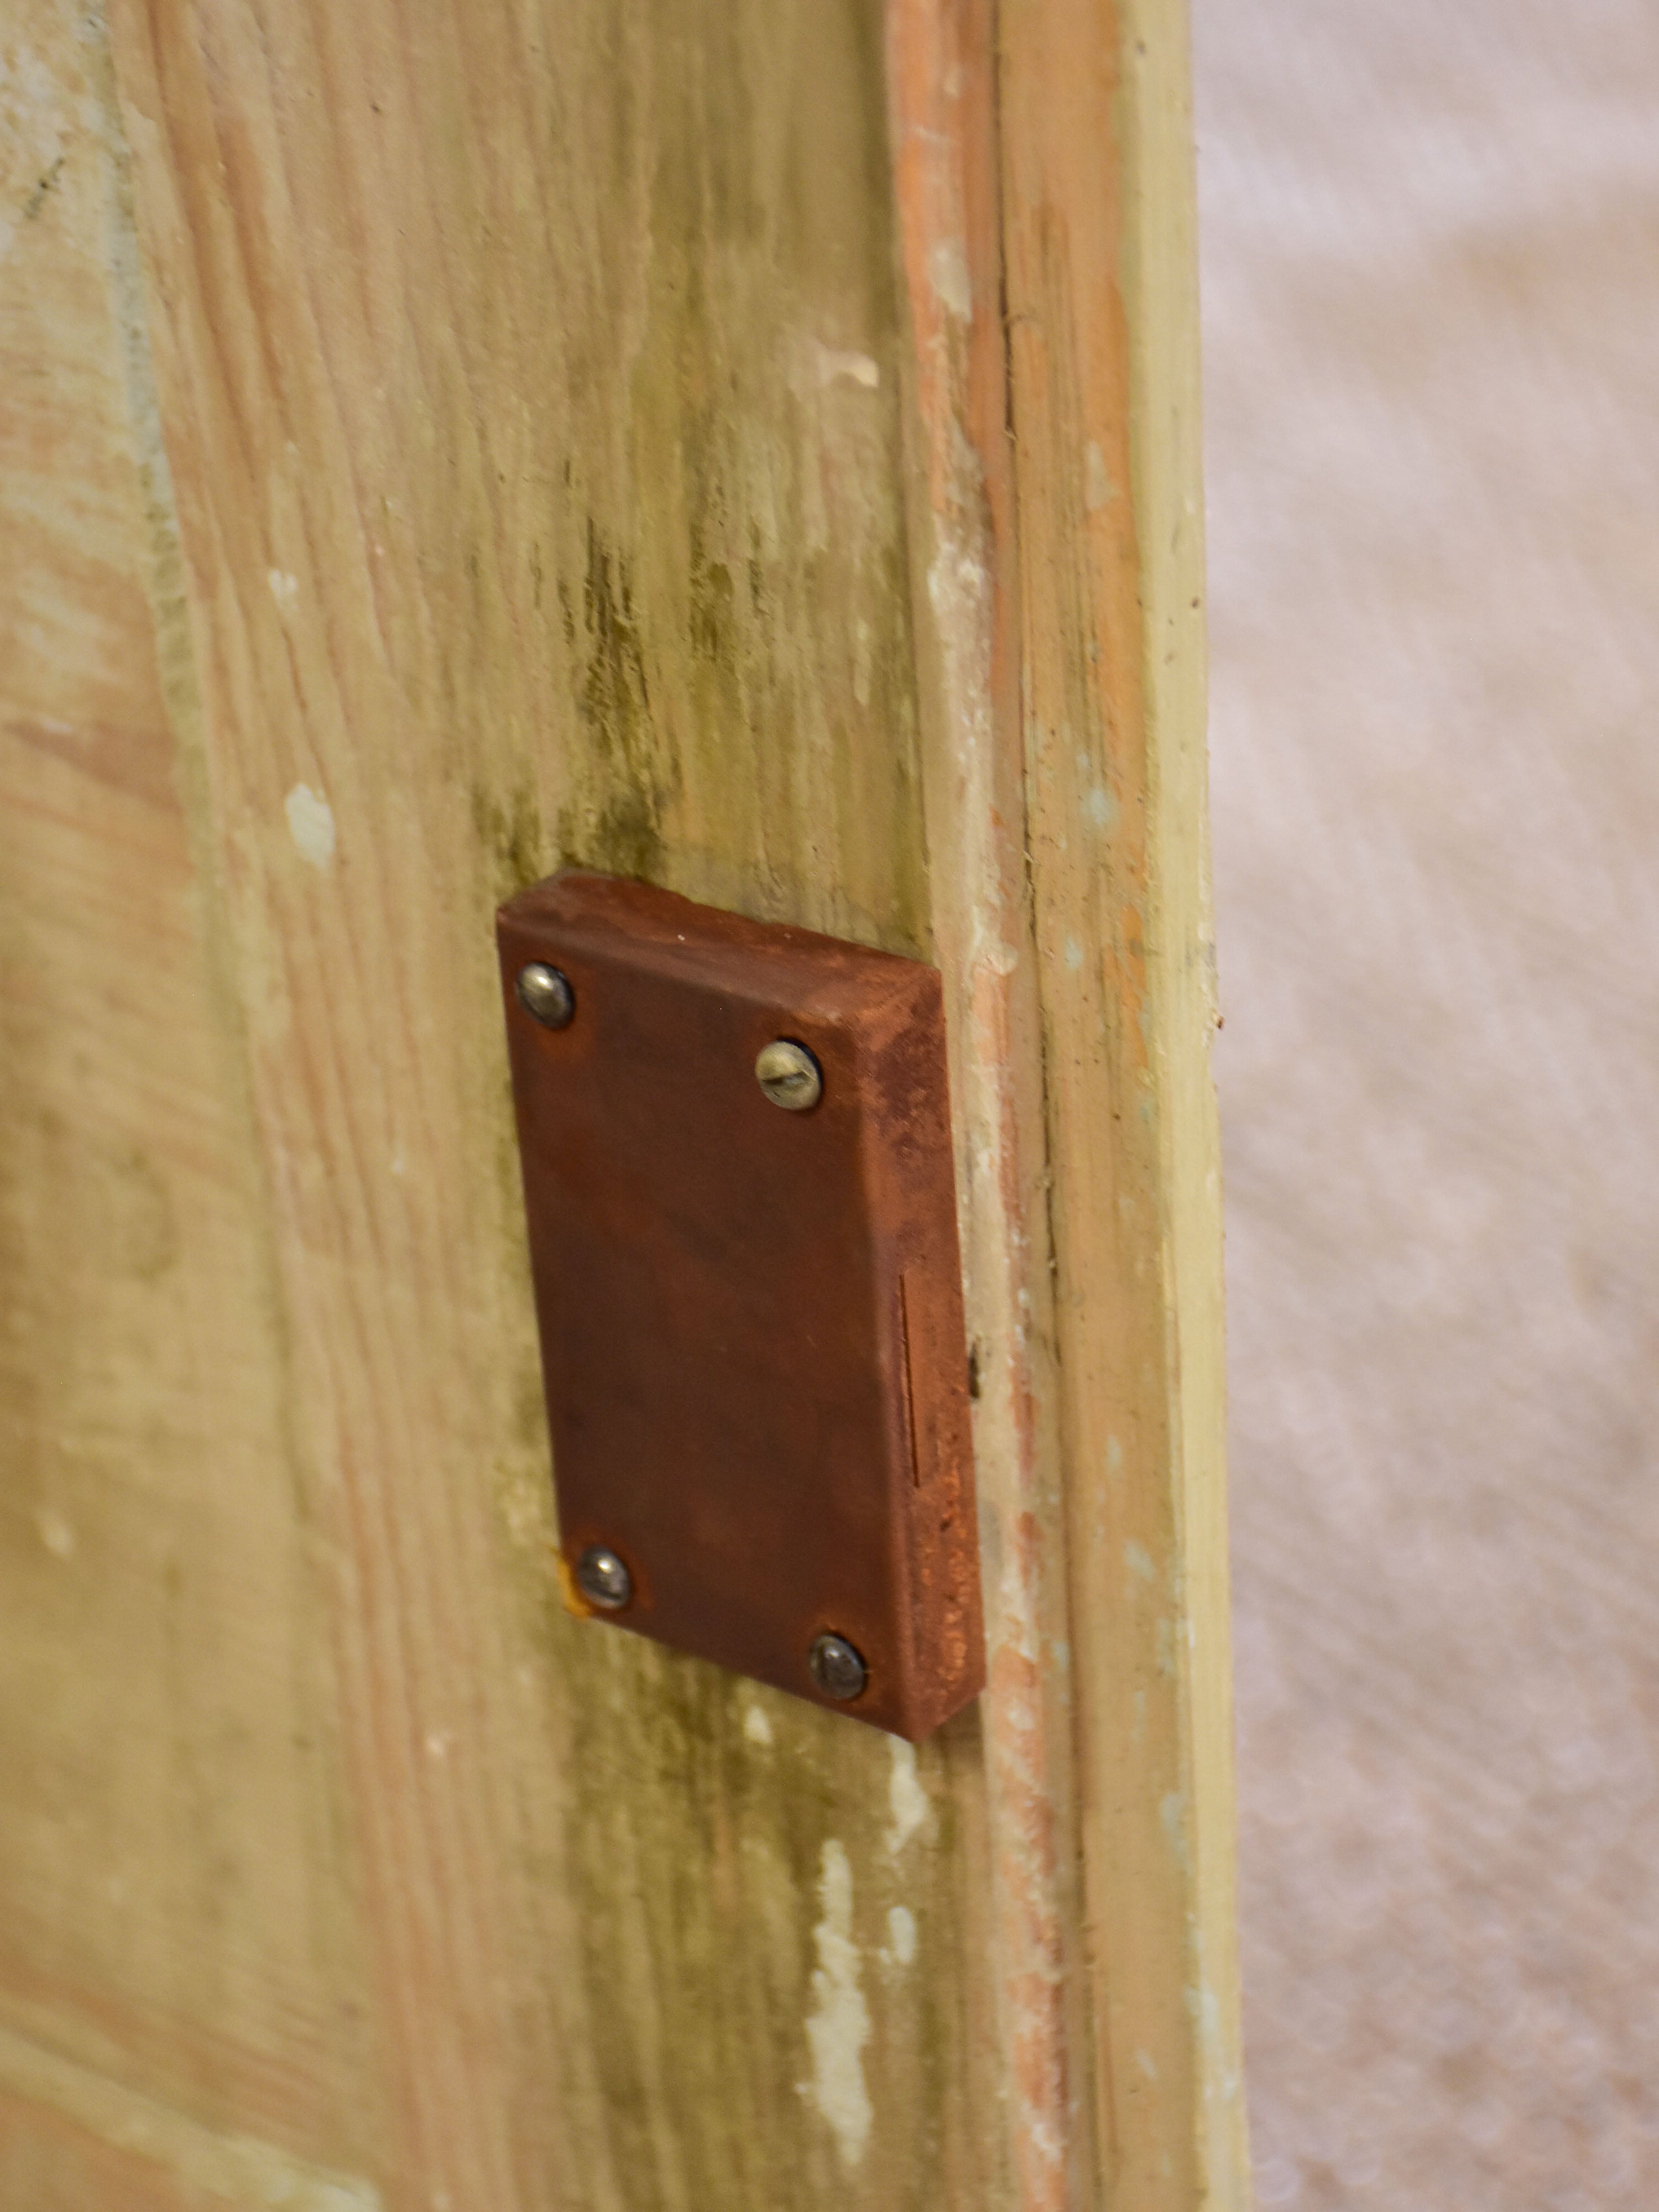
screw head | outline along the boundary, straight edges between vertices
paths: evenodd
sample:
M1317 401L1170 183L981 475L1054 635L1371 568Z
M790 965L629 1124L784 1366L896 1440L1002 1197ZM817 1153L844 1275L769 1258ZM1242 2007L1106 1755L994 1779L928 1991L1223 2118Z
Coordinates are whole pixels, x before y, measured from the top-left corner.
M858 1698L867 1685L868 1671L863 1657L851 1643L836 1633L828 1632L817 1637L808 1654L810 1672L816 1685L823 1694L842 1702Z
M791 1040L777 1039L766 1045L757 1056L755 1073L761 1089L772 1103L786 1110L801 1112L817 1105L823 1095L823 1078L817 1061L805 1048Z
M574 993L568 978L560 970L546 963L537 962L526 964L517 975L515 988L520 1003L534 1019L550 1030L561 1030L572 1021L575 1009Z
M633 1594L632 1577L623 1560L607 1547L594 1545L585 1548L578 1561L575 1572L577 1583L592 1604L605 1611L617 1611L628 1606Z

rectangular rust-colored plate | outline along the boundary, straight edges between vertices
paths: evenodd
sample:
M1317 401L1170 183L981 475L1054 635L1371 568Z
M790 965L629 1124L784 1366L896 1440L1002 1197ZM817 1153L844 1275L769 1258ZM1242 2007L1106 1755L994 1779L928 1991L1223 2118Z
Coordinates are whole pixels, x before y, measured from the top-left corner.
M967 1379L939 977L927 966L791 927L760 924L624 880L570 872L535 885L501 909L498 931L567 1583L589 1547L608 1547L626 1565L633 1595L611 1620L912 1739L925 1735L983 1686L983 1658ZM822 1100L807 1112L781 1109L759 1086L757 1056L778 1038L806 1047L823 1073ZM839 1703L816 1686L808 1653L826 1633L850 1642L868 1668L862 1694ZM557 969L574 995L568 1026L547 1028L520 1003L515 980L532 962Z

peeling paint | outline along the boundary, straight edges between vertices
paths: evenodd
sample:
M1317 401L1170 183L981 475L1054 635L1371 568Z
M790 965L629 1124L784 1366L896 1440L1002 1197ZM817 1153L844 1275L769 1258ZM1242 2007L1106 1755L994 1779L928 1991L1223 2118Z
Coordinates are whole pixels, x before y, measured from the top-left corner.
M744 1725L744 1735L750 1742L769 1748L774 1741L774 1733L770 1719L763 1708L757 1703L750 1703L745 1713Z
M292 840L301 857L319 869L327 867L335 850L336 827L332 811L326 799L302 783L295 786L286 796L284 808Z
M879 388L880 374L878 364L870 355L860 351L830 348L814 340L813 349L818 384L826 386L846 380L872 392Z
M964 323L971 318L972 290L966 250L960 240L944 238L933 246L928 258L929 276L935 294L947 313Z
M896 1857L927 1820L929 1801L918 1777L915 1747L896 1737L890 1739L892 1762L889 1793L893 1823L888 1832L887 1847L890 1856Z
M860 1986L859 1954L853 1935L853 1876L845 1846L833 1837L823 1845L819 1892L822 1917L813 1933L819 1963L811 1978L814 2008L805 2025L814 2070L805 2093L833 2133L843 2167L850 2172L862 2161L874 2117L864 2074L863 2051L871 2033L870 2012Z
M886 1962L900 1966L908 1966L915 1960L917 1946L917 1930L914 1914L904 1905L894 1905L888 1911L888 1942L881 1955Z

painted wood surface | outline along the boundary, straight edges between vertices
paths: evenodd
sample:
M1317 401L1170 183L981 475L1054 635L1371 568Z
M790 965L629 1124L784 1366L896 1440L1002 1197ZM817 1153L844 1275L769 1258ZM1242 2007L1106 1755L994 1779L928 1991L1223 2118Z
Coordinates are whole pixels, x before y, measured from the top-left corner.
M5 624L6 1501L0 1723L16 1785L1 1817L0 2091L27 2112L40 2201L466 2208L1173 2207L1243 2203L1231 1929L1214 1147L1209 1103L1189 147L1178 9L915 0L656 0L650 8L113 0L106 24L58 0L13 0L3 47L0 621ZM567 860L636 874L718 903L939 960L949 994L994 1675L988 1698L917 1752L562 1610L489 925L496 899Z

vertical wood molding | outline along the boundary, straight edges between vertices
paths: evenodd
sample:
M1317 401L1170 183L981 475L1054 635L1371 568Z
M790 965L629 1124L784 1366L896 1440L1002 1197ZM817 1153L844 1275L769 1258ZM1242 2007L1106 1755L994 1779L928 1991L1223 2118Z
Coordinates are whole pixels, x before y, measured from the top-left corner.
M1235 1941L1217 1131L1207 1054L1214 1011L1207 862L1195 252L1187 29L1182 0L891 1L889 15L896 179L913 333L920 628L933 624L929 854L942 957L957 988L971 1314L1009 1348L979 1409L994 1647L987 1721L1005 2013L1022 2101L1014 2148L1025 2203L1233 2207L1247 2202Z
M999 2027L1018 2200L1024 2212L1054 2212L1091 2199L1091 2159L1075 2118L1087 2070L1076 1875L1071 1683L1068 1680L1053 1288L1047 1231L1042 1018L1027 871L1027 796L1021 744L1014 471L1006 435L1007 371L1000 318L1000 182L995 169L996 84L992 0L890 0L888 64L896 203L909 317L913 570L923 682L924 779L935 941L949 1002L965 1278L976 1389L975 1428L990 1666L984 1705Z
M1189 1869L1187 1982L1196 2035L1197 2199L1228 2212L1248 2212L1250 2198L1239 1988L1235 1776L1230 1626L1220 1146L1209 1050L1218 1018L1209 836L1202 453L1192 63L1187 0L1124 0L1120 33L1125 76L1119 106L1124 155L1124 289L1134 307L1128 319L1132 489L1142 527L1142 649L1152 816L1150 987L1158 1012L1156 1067L1161 1091L1158 1168L1166 1358L1171 1401L1170 1474L1182 1632L1179 1645L1182 1778L1181 1808Z

